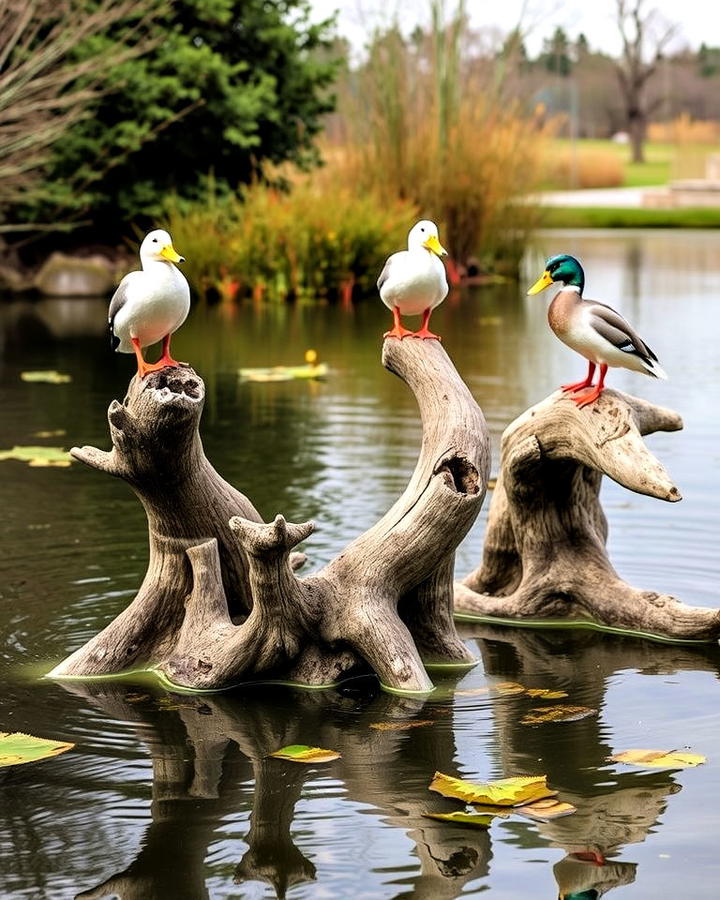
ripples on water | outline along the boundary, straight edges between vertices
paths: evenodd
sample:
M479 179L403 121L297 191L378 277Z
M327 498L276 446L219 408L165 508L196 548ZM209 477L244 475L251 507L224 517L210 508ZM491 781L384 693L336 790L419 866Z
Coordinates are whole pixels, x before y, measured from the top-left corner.
M391 697L367 681L320 693L261 686L213 697L173 696L150 679L65 686L37 680L41 672L97 631L132 598L146 568L147 542L143 511L125 485L84 468L36 469L1 463L0 730L24 730L75 742L75 750L49 762L0 770L0 897L67 898L111 880L90 896L134 898L265 898L278 893L300 898L448 898L485 893L510 900L614 889L625 897L717 897L720 874L715 845L718 825L718 652L716 647L676 647L586 632L527 632L463 625L463 635L482 662L474 670L452 676L433 673L439 690L425 702ZM247 492L266 519L280 511L293 520L315 519L319 528L305 548L319 567L384 513L406 485L421 435L413 398L379 363L380 337L388 317L378 302L348 311L320 306L269 309L198 307L176 341L179 357L190 359L206 380L208 398L202 428L207 454L223 476ZM607 483L604 489L612 558L623 577L640 586L675 593L690 604L718 605L720 322L720 242L715 234L647 234L545 234L528 266L528 284L538 275L545 252L574 251L586 264L589 295L619 306L654 348L672 377L665 384L614 370L609 383L682 412L686 431L648 439L684 493L682 504L662 504ZM107 445L105 413L110 398L122 395L133 361L107 353L102 301L45 301L1 304L0 447L31 443ZM516 286L482 288L448 300L432 320L489 421L495 464L501 431L521 410L585 370L583 362L554 339L545 322L547 298L526 298ZM514 818L495 822L488 834L424 819L421 812L457 809L457 805L426 790L435 769L475 779L541 772L579 812L545 825ZM598 716L571 723L528 727L518 721L537 700L480 691L502 680L568 691L570 703L598 709ZM334 371L325 384L239 384L233 373L237 365L295 364L312 345ZM606 762L608 755L635 746L682 748L707 754L707 766L682 772L644 772ZM288 742L335 747L343 757L332 764L307 768L262 757ZM488 503L458 555L459 573L477 565ZM53 367L73 375L71 386L22 384L19 371ZM401 731L377 731L371 723L426 723ZM574 855L601 851L608 861L601 867ZM68 436L38 440L33 433L64 428Z

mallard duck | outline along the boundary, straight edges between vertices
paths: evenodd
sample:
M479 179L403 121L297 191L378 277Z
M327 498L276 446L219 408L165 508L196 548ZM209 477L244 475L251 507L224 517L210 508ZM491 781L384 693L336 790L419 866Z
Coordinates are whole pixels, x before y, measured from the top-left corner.
M445 268L439 257L448 254L439 241L437 226L432 221L421 220L410 230L408 237L408 249L391 255L387 260L377 282L377 286L383 303L393 312L394 328L385 333L384 337L396 337L401 339L408 336L424 339L442 339L428 329L431 312L447 297L448 289ZM423 315L421 327L416 333L402 327L401 315L417 315Z
M174 264L184 262L184 258L178 254L167 231L155 230L147 234L142 243L139 252L142 270L130 272L123 278L111 300L109 308L109 325L111 346L117 352L136 354L139 378L166 366L175 367L182 365L170 356L171 335L185 322L190 306L189 284ZM144 361L142 349L163 339L162 357L153 365Z
M654 353L625 319L608 305L582 298L585 281L584 271L579 261L570 255L562 254L548 258L543 274L528 291L529 295L537 294L553 283L560 283L563 287L555 296L548 310L548 320L551 328L558 338L589 361L588 376L582 381L561 386L561 391L574 393L586 388L592 388L588 392L571 398L580 408L593 403L602 393L608 367L620 367L661 379L667 378ZM598 385L592 385L596 364L600 372Z

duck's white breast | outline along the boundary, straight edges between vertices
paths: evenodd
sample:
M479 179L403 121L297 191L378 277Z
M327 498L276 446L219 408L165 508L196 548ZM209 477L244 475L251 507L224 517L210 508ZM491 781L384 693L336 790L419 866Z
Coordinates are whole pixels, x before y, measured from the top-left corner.
M190 296L188 284L181 272L173 266L163 266L134 273L127 285L127 300L118 312L114 321L114 332L121 341L119 352L132 352L131 338L138 339L142 347L149 346L177 330L184 323L190 308Z
M389 276L381 288L380 297L388 308L398 307L401 313L407 315L419 315L426 309L435 307L443 301L448 292L448 287L444 265L435 255L424 251L402 251L393 255L389 261Z

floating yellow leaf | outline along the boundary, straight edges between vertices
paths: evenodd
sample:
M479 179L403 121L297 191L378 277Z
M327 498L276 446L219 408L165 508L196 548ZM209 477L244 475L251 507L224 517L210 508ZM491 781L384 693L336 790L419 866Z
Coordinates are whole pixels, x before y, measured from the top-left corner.
M533 709L519 720L521 724L528 725L576 721L592 715L597 715L597 710L581 706L559 705L558 706L538 707Z
M481 815L459 811L461 812L441 813L422 813L423 817L441 821L445 821L461 825L485 829L489 828L494 815Z
M552 798L547 798L524 806L516 808L515 812L526 817L541 821L545 821L573 814L577 810L572 804Z
M519 776L483 783L473 783L437 772L428 788L448 797L456 798L467 803L495 806L511 806L524 805L533 801L556 795L557 791L549 789L546 782L546 776Z
M54 430L43 430L33 433L33 437L44 439L55 437L60 437L66 435L66 429L56 429Z
M543 688L530 688L526 690L527 695L533 698L552 699L560 699L568 696L567 692L559 690L554 690Z
M45 467L49 466L62 467L67 467L71 465L71 456L61 448L40 446L16 446L9 450L0 451L0 461L12 459L28 463L31 467Z
M496 683L492 686L492 690L502 695L508 695L524 693L526 689L524 686L516 682L502 682Z
M73 743L61 742L36 737L23 733L6 733L0 732L0 767L12 766L40 760L58 755L71 749L75 746Z
M487 686L470 689L464 689L455 691L455 696L467 696L486 695L490 693L490 687Z
M655 768L684 768L697 766L706 762L706 757L698 754L687 753L683 751L673 751L638 749L631 749L610 757L608 760Z
M496 486L497 482L497 478L492 478L492 477L488 479L487 485L487 489L490 490L494 490Z
M340 758L341 754L336 751L302 745L289 745L270 754L271 757L302 763L314 763L327 762L335 759Z
M432 720L411 720L413 721L399 722L381 722L371 723L369 727L375 730L382 731L402 731L410 729L434 724Z
M26 382L41 383L59 384L71 382L73 378L69 375L52 370L43 370L41 371L25 371L20 374L21 379Z

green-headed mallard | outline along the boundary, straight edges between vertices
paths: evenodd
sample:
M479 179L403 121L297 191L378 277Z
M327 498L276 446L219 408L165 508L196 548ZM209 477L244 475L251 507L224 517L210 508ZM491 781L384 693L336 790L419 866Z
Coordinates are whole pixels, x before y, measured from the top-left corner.
M409 336L425 339L434 338L441 339L429 330L428 325L431 313L447 296L448 288L445 268L439 257L448 254L439 241L437 226L432 221L422 220L411 229L408 236L408 249L391 255L386 262L377 282L377 286L383 303L393 312L394 328L383 336L402 338ZM401 315L423 315L421 327L416 333L402 327Z
M111 301L109 309L109 325L111 345L116 352L136 354L139 377L143 378L149 373L167 366L176 367L180 364L170 356L170 336L184 323L190 308L190 294L187 280L174 264L185 261L174 248L170 235L165 230L154 230L144 238L139 251L142 270L129 273L122 279ZM145 363L141 349L162 340L163 344L162 356L155 364Z
M582 298L585 281L583 268L577 259L567 254L559 254L548 259L543 274L527 292L536 295L554 282L563 286L555 296L548 310L548 320L551 328L558 338L589 361L588 376L582 381L561 386L562 391L573 393L590 387L589 392L570 398L580 407L590 404L598 398L603 389L608 367L620 367L658 378L667 378L654 353L625 319L608 305ZM596 387L592 383L596 364L600 369L600 377Z

